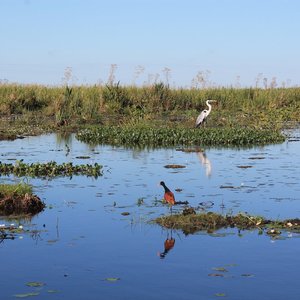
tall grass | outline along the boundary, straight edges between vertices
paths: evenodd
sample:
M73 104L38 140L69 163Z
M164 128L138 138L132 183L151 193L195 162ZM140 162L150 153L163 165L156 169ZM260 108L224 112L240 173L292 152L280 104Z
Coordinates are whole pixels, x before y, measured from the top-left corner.
M16 184L0 184L0 198L7 196L11 197L12 196L23 196L26 194L32 195L32 186L28 184L22 183L24 182L20 182Z
M178 123L191 127L200 110L205 109L205 99L216 99L219 101L214 106L207 126L223 126L234 127L238 124L240 126L250 126L256 128L280 128L288 121L300 121L300 88L208 88L172 89L165 83L156 83L149 86L138 87L134 86L122 86L118 83L112 82L106 85L74 86L65 85L56 87L36 85L0 84L0 115L4 116L33 114L51 117L57 122L66 119L76 123L80 121L90 123L123 124L127 122L151 122L158 119Z

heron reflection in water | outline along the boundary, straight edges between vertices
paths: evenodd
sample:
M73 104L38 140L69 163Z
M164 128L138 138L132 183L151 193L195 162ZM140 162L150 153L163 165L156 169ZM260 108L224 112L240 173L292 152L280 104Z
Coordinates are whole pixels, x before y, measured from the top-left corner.
M197 152L197 155L202 165L203 165L205 169L205 173L207 177L211 177L212 171L212 167L211 162L207 157L205 153L206 152L199 151L201 152Z
M164 251L162 252L158 252L158 256L162 259L166 258L165 257L172 248L173 250L173 248L175 244L175 238L172 237L172 229L171 231L171 235L169 239L169 234L168 232L167 238L164 242Z

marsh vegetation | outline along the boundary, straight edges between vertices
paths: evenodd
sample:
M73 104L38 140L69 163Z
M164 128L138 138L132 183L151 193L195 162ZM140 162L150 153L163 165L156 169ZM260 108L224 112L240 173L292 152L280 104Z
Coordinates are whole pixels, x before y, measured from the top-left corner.
M45 205L38 196L33 194L31 186L27 184L23 183L16 184L0 184L0 215L33 215L38 213L42 211L45 207Z
M137 130L136 128L148 129L150 134L151 130L161 128L170 128L183 131L193 128L195 120L200 110L205 109L205 99L217 99L207 123L207 130L214 128L225 128L234 134L235 130L246 130L258 131L271 130L276 132L300 120L300 88L278 88L274 87L262 88L209 88L171 89L168 85L161 83L141 87L131 86L122 86L118 83L111 82L105 85L83 86L65 86L55 87L35 85L0 84L0 112L2 119L0 128L4 139L9 131L13 137L19 134L67 129L75 132L80 128L90 125L104 126L103 131L110 130L111 126L116 126L118 130ZM217 139L222 139L223 132ZM10 124L11 129L7 128L7 124ZM187 135L193 136L192 132Z
M20 160L16 160L15 164L9 163L4 163L0 162L0 175L8 175L12 174L20 177L23 176L37 177L46 178L50 178L62 176L73 177L71 176L78 175L91 176L95 178L102 175L101 170L102 166L97 163L92 164L94 165L89 164L73 165L73 162L59 164L54 161L51 161L47 163L34 163L28 164Z
M14 225L9 217L14 214L9 210L1 216L0 242L6 262L1 263L4 275L2 293L3 297L47 296L47 285L55 299L63 297L82 299L82 279L90 299L96 299L100 295L107 298L122 299L131 286L130 297L136 299L153 294L153 285L158 287L160 298L191 299L228 295L241 299L246 293L258 299L262 292L276 291L289 283L289 295L297 295L297 258L299 246L298 166L299 158L298 135L279 145L268 144L283 142L282 130L296 124L300 118L300 90L296 88L209 88L173 89L161 83L140 87L125 87L112 81L106 85L50 87L31 85L0 84L0 96L1 182L4 196L10 188L16 197L26 199L33 194L31 185L14 186L19 177L27 177L47 205L42 212L26 223ZM194 130L195 119L209 98L218 99L205 127ZM156 184L164 179L175 193L176 201L181 204L173 207L172 216L168 206L162 203L163 191ZM26 135L34 135L51 132L75 132L66 138L53 134L22 138ZM291 275L288 279L277 275L288 268ZM173 289L165 289L165 278L170 278ZM172 249L166 247L166 241L173 241ZM157 251L163 249L163 262ZM22 280L16 280L16 274L22 274ZM193 211L193 207L199 207L200 214ZM74 164L83 159L86 165ZM190 207L183 209L183 203L189 203ZM39 261L44 264L34 264L32 258ZM289 241L276 243L285 238ZM258 288L253 290L253 281ZM12 243L5 239L15 239Z
M80 299L87 294L90 299L98 299L99 295L109 299L123 299L125 294L133 298L153 298L153 286L157 286L159 293L154 297L180 299L206 299L225 294L230 298L243 299L244 294L259 298L263 292L268 296L288 286L288 296L298 295L297 287L299 236L296 219L299 215L299 148L298 135L292 134L294 142L243 148L219 147L172 147L149 149L138 149L131 147L117 147L110 145L91 145L78 141L73 133L69 136L54 134L47 134L9 141L1 141L1 164L15 166L22 160L25 168L45 167L46 161L57 161L58 166L65 162L97 164L103 165L103 176L97 178L81 174L72 177L59 175L45 180L43 172L39 177L26 171L31 190L36 192L46 204L43 212L28 219L16 219L12 216L2 216L0 224L0 246L4 259L1 265L4 274L1 291L4 298L37 296L56 299L65 298ZM173 205L171 217L169 207L162 202L163 190L158 184L163 179L174 193L177 203L189 202L189 210L184 210L184 204ZM16 172L1 174L1 183L11 186L20 180ZM175 214L184 220L187 227L168 222ZM192 223L201 211L207 220L201 228L199 219ZM217 221L230 216L232 222L223 227ZM163 227L149 222L157 218L162 218ZM169 278L173 288L167 290L165 278ZM281 228L277 226L281 219L285 221ZM282 275L288 267L290 276ZM265 224L265 220L272 220L276 223ZM197 209L197 214L193 214L193 207ZM249 213L239 215L240 210ZM240 227L232 227L239 222ZM215 128L207 127L204 131ZM253 285L260 287L254 290Z
M281 233L280 230L300 232L300 219L274 220L265 219L263 216L252 216L246 213L239 213L235 215L226 214L224 215L212 212L201 213L197 213L189 208L187 208L181 213L156 218L153 222L154 222L168 229L182 230L184 234L192 234L198 231L203 231L213 232L222 228L233 228L235 227L242 230L246 230L257 229L261 231L265 230L269 234L277 235Z

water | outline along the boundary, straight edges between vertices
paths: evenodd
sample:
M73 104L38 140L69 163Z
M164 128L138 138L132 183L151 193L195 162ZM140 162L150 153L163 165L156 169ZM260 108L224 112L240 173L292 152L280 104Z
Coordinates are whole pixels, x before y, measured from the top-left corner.
M2 276L0 286L1 299L14 299L16 294L39 293L37 299L210 299L224 298L229 299L299 299L298 277L300 240L297 234L285 233L281 239L273 239L265 234L259 235L257 231L239 231L235 229L223 229L213 234L202 232L186 236L180 231L168 231L148 222L157 216L169 213L169 209L158 202L163 197L163 188L157 184L163 179L174 193L177 201L189 201L190 205L197 206L203 202L213 203L211 211L236 213L241 211L274 219L297 218L300 212L300 155L300 141L294 141L281 144L249 149L206 149L205 156L168 149L138 151L107 146L92 147L79 142L72 136L65 140L55 135L45 135L21 140L0 142L1 152L0 160L7 163L21 158L27 163L55 160L59 163L71 161L75 164L96 162L104 165L104 175L97 179L84 177L62 178L47 180L26 178L34 186L34 190L48 206L44 211L30 220L20 221L24 228L36 231L19 235L16 240L5 240L0 244ZM158 255L164 251L164 241L173 237L176 245L162 258ZM18 178L1 176L0 182L19 182ZM168 164L178 164L186 166L181 169L168 169L163 167ZM43 287L27 287L27 282L44 282ZM0 223L17 222L1 218ZM86 160L75 157L90 156ZM123 212L130 212L126 217Z

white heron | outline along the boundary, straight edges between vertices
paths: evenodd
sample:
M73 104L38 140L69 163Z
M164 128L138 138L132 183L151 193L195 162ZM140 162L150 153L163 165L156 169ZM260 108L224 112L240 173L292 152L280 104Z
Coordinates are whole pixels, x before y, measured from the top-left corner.
M212 108L211 104L209 103L212 102L217 102L217 100L207 100L206 102L206 106L207 105L209 109L207 111L206 109L202 111L199 115L196 120L195 127L197 128L201 126L201 124L203 124L210 113Z

